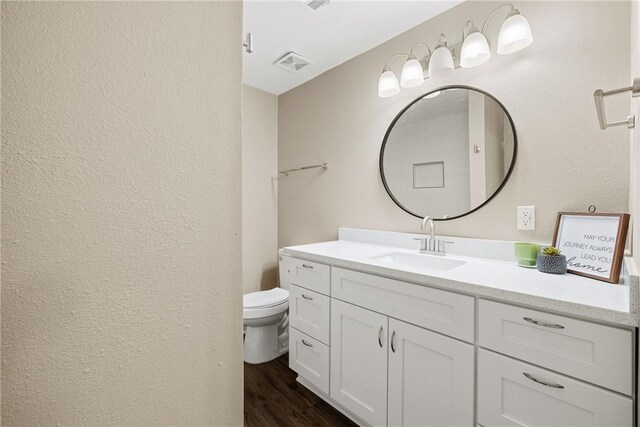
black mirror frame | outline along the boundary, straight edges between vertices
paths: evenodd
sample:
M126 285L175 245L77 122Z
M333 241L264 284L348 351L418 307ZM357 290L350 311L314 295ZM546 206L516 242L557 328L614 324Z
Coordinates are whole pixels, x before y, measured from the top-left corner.
M515 126L512 117L504 105L499 100L489 93L480 89L474 87L463 85L449 85L434 89L422 95L411 102L396 115L389 126L386 132L380 149L379 162L380 176L385 189L390 198L405 212L417 218L424 218L409 210L405 207L395 198L390 190L385 177L383 168L384 152L389 136L399 118L413 105L430 94L436 92L449 89L461 89L472 90L481 93L495 101L502 109L509 120L512 130L514 142L513 157L508 171L499 187L481 204L465 213L456 216L445 218L434 218L435 221L446 221L461 218L470 214L478 210L490 202L503 188L510 178L514 168L517 156L518 146L518 140Z

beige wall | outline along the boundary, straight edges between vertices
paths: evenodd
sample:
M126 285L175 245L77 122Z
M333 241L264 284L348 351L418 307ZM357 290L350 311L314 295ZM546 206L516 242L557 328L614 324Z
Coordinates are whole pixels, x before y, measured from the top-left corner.
M241 260L241 74L242 4L237 2L2 2L2 424L7 425L242 425Z
M243 112L242 197L243 207L242 218L243 240L242 250L243 254L243 293L269 289L277 286L277 179L277 170L278 100L277 96L245 85L243 93Z
M330 163L329 171L310 171L279 181L279 246L334 239L339 226L415 232L419 230L419 220L405 213L393 203L384 190L378 171L379 150L385 131L396 114L413 99L441 85L462 84L478 87L494 95L506 106L514 120L519 139L518 156L512 177L500 194L485 207L465 218L437 223L438 233L485 238L542 241L551 240L557 212L563 210L585 211L592 203L601 211L628 211L629 169L628 130L621 128L599 131L592 96L596 88L613 88L629 84L629 20L630 6L628 2L519 2L518 7L531 23L535 40L529 48L511 56L495 56L479 68L458 70L449 77L426 82L421 87L402 91L400 95L386 100L377 97L377 81L385 60L393 54L409 50L417 41L433 45L441 31L454 43L459 42L461 29L467 19L474 19L479 25L499 2L466 2L284 94L279 97L279 168L287 168L326 161ZM516 205L536 205L537 228L535 232L516 231ZM610 117L627 116L627 101L607 107ZM489 24L487 32L494 48L500 23L498 19ZM394 63L396 72L401 64Z

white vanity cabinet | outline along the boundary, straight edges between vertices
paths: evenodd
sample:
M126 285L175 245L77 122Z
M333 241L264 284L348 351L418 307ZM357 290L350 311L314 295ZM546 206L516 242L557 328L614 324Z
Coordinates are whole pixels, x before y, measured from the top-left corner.
M392 426L473 426L474 406L474 350L473 346L351 304L332 299L331 310L331 397L347 409L370 424L376 426L388 424Z
M298 375L323 393L329 394L329 343L330 325L329 321L330 309L330 266L324 264L301 260L292 257L282 256L280 262L280 273L281 287L289 290L289 365Z
M478 353L478 423L485 427L502 426L534 427L539 426L584 427L596 426L605 427L631 427L633 422L633 402L629 398L548 370L482 349Z
M322 392L328 394L329 392L329 347L317 340L301 332L294 328L289 328L289 366L303 378Z
M388 404L388 426L472 426L474 421L474 364L475 350L474 346L444 336L395 319L389 319Z
M290 326L318 340L327 345L329 344L330 328L329 330L330 320L330 298L326 296L295 285L291 284L289 288L289 308Z
M612 390L630 396L633 389L633 340L632 331L552 314L536 310L480 299L479 304L479 346L517 358Z
M362 426L476 426L489 427L512 426L583 426L632 427L634 420L635 383L634 332L632 328L616 327L511 304L362 272L284 256L282 286L290 288L290 367L299 374L299 381Z
M576 427L599 426L614 427L631 426L633 422L633 335L631 331L498 302L479 300L479 344L482 348L478 352L478 423L485 427L502 426L557 426Z
M475 301L473 297L369 274L341 268L331 267L331 296L338 299L379 312L398 319L471 343L475 342Z
M330 266L324 264L308 261L286 256L282 256L279 265L281 281L281 286L286 289L291 284L326 295L330 295Z
M330 388L330 397L360 418L374 426L387 425L387 396L388 320L385 316L332 298L331 309Z

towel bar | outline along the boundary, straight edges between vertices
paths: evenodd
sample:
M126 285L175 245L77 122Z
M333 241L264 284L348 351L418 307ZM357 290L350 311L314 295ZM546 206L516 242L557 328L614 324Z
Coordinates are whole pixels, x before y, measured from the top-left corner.
M309 169L319 168L328 169L329 166L326 162L322 164L306 166L305 166L298 168L290 169L277 172L280 174L284 174L287 177L290 173Z
M632 92L632 97L636 97L640 96L640 77L633 80L632 86L613 90L605 92L601 89L596 90L594 93L594 98L598 117L599 125L602 130L615 126L626 125L628 129L633 129L635 126L635 115L629 115L626 120L609 123L607 122L604 104L604 97L618 94L630 91Z

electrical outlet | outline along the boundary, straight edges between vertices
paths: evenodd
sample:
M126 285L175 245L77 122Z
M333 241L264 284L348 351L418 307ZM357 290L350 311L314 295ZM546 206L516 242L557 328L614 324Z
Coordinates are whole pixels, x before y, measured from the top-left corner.
M535 206L517 206L517 230L535 230Z

